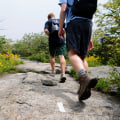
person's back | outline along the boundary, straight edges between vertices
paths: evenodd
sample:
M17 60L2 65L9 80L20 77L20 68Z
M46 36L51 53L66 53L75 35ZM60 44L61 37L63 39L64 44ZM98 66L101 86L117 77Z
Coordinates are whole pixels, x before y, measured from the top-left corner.
M58 38L59 25L59 19L51 19L50 22L51 26L50 24L50 30L49 30L51 35L55 34Z
M58 35L59 27L59 19L51 18L53 19L49 19L45 24L45 29L48 29L49 33L49 45L52 46L61 46L65 44L65 39L63 38L64 39L60 39Z

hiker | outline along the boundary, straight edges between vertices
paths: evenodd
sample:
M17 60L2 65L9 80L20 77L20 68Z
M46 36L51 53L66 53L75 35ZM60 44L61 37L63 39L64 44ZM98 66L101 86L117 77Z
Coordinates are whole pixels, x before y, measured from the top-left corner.
M59 19L55 19L55 15L53 13L49 13L48 16L48 20L45 24L44 31L47 36L48 36L49 40L49 46L50 58L50 62L52 70L51 76L52 75L54 76L56 72L55 71L55 56L58 56L60 61L61 73L60 81L58 82L63 83L64 83L66 79L65 71L66 65L66 61L64 56L65 56L66 47L66 43L64 38L64 34L62 37L62 39L58 37L59 23Z
M92 19L93 15L96 10L97 3L96 1L98 0L92 0L96 2L95 3L93 6L95 5L94 10L91 8L91 9L87 11L87 9L89 5L89 3L85 2L88 0L59 0L59 4L61 7L60 16L60 20L58 36L62 39L63 33L63 24L66 18L66 43L68 54L69 60L72 66L78 74L78 80L77 80L80 85L79 89L78 90L78 97L79 101L88 99L91 95L91 88L94 88L97 83L97 79L89 77L88 73L88 64L86 60L87 52L87 51L92 49L93 47L93 43L91 38L92 30ZM77 4L78 7L78 4L79 4L79 5L78 9L75 5ZM75 3L74 7L73 4L73 3ZM79 3L81 2L83 2L80 4ZM93 10L94 12L90 11Z

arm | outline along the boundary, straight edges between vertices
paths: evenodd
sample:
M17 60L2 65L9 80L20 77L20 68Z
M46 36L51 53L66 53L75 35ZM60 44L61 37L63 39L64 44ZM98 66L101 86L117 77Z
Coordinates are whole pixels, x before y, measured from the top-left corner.
M93 42L91 37L89 44L88 51L92 50L94 47Z
M44 29L45 34L48 36L49 36L49 32L48 29Z
M59 30L58 34L59 38L63 39L63 36L65 32L63 28L64 23L66 15L66 11L67 5L68 4L64 3L61 5L60 17Z

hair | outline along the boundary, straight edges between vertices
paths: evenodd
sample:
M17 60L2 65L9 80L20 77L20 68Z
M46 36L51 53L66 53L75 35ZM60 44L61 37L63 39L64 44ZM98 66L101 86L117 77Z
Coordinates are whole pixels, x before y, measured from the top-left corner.
M55 17L54 13L49 13L48 15L48 19L52 19L50 18Z

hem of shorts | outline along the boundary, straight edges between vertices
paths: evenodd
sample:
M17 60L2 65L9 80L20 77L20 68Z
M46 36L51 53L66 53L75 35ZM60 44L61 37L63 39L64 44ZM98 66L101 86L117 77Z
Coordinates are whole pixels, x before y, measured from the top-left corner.
M65 55L64 54L60 54L58 55L54 55L56 56L63 55L65 58Z
M75 51L76 51L77 54L82 57L86 57L88 55L80 55L77 49L73 48L70 48L66 50L69 51L71 49Z

